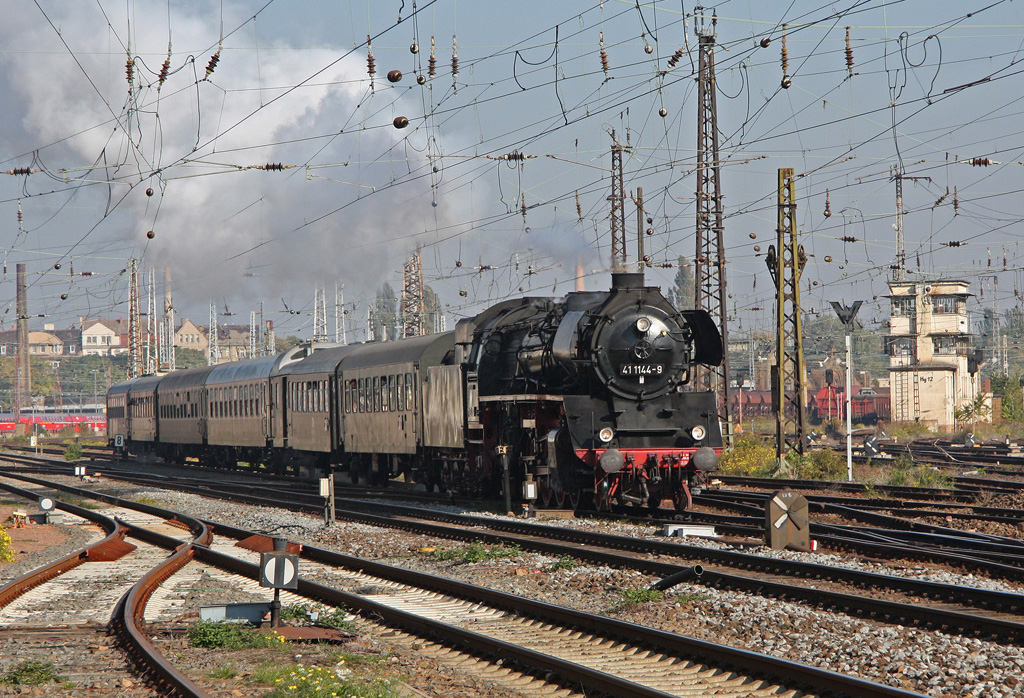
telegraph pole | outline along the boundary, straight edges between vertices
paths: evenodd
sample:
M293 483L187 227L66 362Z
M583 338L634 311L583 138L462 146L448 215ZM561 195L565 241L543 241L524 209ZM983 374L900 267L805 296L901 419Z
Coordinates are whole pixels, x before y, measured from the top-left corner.
M725 427L728 441L731 446L733 438L733 425L729 378L726 263L724 240L724 219L721 188L714 58L715 37L713 19L711 29L706 28L702 14L698 18L697 30L699 46L697 145L696 228L696 260L694 268L695 292L695 309L708 311L715 320L721 334L724 351L722 363L716 367L698 366L695 372L695 388L700 390L717 392L719 418Z

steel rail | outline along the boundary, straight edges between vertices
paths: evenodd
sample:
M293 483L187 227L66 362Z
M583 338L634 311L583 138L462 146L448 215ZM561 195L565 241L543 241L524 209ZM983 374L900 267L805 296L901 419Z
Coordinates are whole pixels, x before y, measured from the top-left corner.
M197 519L173 512L167 517L167 511L156 507L28 476L4 474L5 476L63 491L83 498L94 499L144 512L158 517L175 519L188 526L194 537L193 542L183 545L173 538L175 553L145 575L118 601L109 623L110 628L118 639L129 658L132 668L141 674L159 690L161 695L179 698L211 698L208 694L170 663L151 642L143 629L145 606L150 596L160 584L191 560L197 543L209 544L212 539L212 532L206 524ZM99 523L101 518L114 523L113 530L101 544L115 536L122 536L106 544L106 550L120 557L127 553L123 534L163 547L164 539L161 535L119 520L110 518L71 504L57 501L58 508ZM63 566L58 564L81 555L75 554L39 570L40 574L48 574L50 580L57 574L50 574ZM23 489L21 495L35 500L39 495ZM89 560L81 559L61 572ZM0 483L8 491L21 489Z
M135 547L124 540L128 530L116 520L94 511L63 502L56 502L56 508L96 523L107 534L102 540L34 570L12 581L0 588L0 608L5 607L26 592L86 562L115 560L131 552ZM37 499L38 494L6 483L0 483L1 488L13 494L32 500Z
M753 673L786 686L814 692L831 692L839 696L856 696L862 698L888 698L916 696L920 694L749 651L717 644L673 633L534 600L492 589L355 557L311 546L302 546L302 557L324 564L346 568L412 586L487 605L509 612L563 625L631 644L642 642L661 651L693 658L748 674ZM310 595L323 594L321 601L335 606L342 605L402 622L407 614L362 597L337 590L299 578L299 592ZM254 576L258 571L255 565L200 547L196 556L209 564L231 564L240 572L245 571ZM212 523L219 534L239 539L251 536L251 532L221 524ZM461 635L473 648L482 636L463 630ZM416 617L415 622L428 628L435 622ZM612 695L627 695L612 690ZM443 626L445 635L451 626Z

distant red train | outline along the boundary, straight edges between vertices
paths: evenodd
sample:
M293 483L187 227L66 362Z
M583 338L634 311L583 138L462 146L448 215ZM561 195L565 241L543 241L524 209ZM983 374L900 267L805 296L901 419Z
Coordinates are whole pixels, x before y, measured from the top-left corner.
M71 414L51 413L49 414L22 414L19 418L11 414L5 415L0 415L0 436L12 436L16 431L18 423L25 424L25 434L31 434L33 430L50 434L56 434L67 428L73 429L76 434L87 435L106 433L107 423L106 415L100 414Z
M865 424L890 421L891 417L890 388L861 387L854 388L851 400L851 421ZM830 419L845 420L845 392L841 387L825 385L810 398L808 407L811 419L818 422Z

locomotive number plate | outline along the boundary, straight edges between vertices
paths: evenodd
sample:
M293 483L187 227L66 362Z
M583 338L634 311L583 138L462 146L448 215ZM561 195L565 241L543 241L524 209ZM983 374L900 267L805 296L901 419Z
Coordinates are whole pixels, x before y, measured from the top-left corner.
M664 366L659 364L625 364L620 367L620 375L627 376L640 376L661 375L664 370Z

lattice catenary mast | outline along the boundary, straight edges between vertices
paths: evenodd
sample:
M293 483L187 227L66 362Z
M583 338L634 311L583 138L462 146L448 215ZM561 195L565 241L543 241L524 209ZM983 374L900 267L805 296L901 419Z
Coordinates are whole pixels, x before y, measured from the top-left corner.
M721 365L714 367L699 366L695 373L695 388L717 392L719 416L725 427L727 436L731 444L733 434L729 381L726 262L718 137L714 52L715 40L714 28L707 30L702 15L697 18L696 26L699 42L697 145L696 228L696 259L694 267L695 308L709 311L718 326L725 351Z
M403 288L401 305L402 313L402 335L405 338L424 335L424 294L422 278L422 261L420 249L418 245L415 252L404 265L403 276Z
M773 368L772 385L776 422L778 468L786 467L786 454L793 452L803 454L805 449L807 402L805 384L805 368L803 351L799 283L806 256L802 245L798 245L795 219L796 205L793 168L783 168L778 170L778 212L777 245L769 246L766 262L776 287L776 364ZM787 393L787 385L792 387Z

